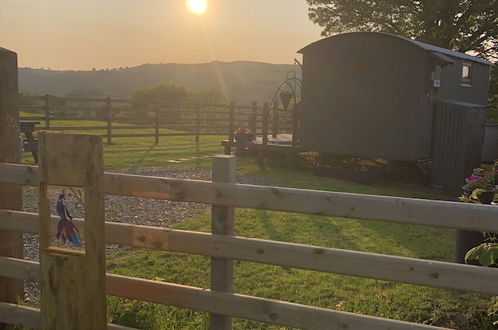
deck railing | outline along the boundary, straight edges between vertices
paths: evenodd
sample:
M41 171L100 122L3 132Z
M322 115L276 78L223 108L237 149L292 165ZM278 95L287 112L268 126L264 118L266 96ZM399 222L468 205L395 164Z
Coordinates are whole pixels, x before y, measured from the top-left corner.
M197 310L212 313L211 328L230 327L231 316L294 327L316 329L429 329L435 327L368 316L231 293L232 278L230 260L242 260L275 265L441 288L447 288L498 296L498 269L429 260L417 259L233 236L233 231L220 229L233 227L233 208L237 207L375 220L469 230L498 232L498 207L441 201L262 186L233 183L234 165L230 157L224 156L215 161L214 177L217 182L189 180L110 173L104 174L104 190L106 194L200 203L213 205L213 234L106 222L106 242L148 249L201 255L212 257L212 290L110 274L107 275L107 294ZM0 210L0 230L38 233L38 214L11 210ZM40 275L38 262L0 256L0 276L37 281ZM34 186L38 184L38 167L0 163L0 182ZM0 321L34 327L38 324L39 313L36 309L0 302Z

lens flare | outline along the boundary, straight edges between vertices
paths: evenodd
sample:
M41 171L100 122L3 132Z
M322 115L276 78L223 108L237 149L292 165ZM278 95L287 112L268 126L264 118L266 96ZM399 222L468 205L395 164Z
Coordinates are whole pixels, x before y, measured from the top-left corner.
M201 15L205 13L207 9L207 0L186 0L186 6L188 9L188 10L197 15Z

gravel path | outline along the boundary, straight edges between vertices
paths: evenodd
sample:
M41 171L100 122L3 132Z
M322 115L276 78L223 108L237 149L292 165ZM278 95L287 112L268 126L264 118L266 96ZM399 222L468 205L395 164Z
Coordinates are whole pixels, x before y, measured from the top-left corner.
M209 210L208 205L185 202L179 202L120 196L109 195L105 196L105 221L110 221L140 225L167 227L184 220L203 214ZM211 180L211 170L188 168L147 168L137 170L133 172L121 172L123 173L184 179ZM24 255L26 259L39 261L38 244L38 235L24 233ZM28 188L23 191L23 210L30 212L38 212L38 194L36 189ZM31 305L37 305L39 301L39 290L38 283L26 282L26 293L25 302ZM243 183L265 185L277 185L277 183L262 178L243 176L238 176L237 181ZM106 244L106 253L115 253L120 247L113 244ZM72 209L72 215L76 217L83 217L80 211ZM50 196L51 200L56 200L57 196L55 193Z

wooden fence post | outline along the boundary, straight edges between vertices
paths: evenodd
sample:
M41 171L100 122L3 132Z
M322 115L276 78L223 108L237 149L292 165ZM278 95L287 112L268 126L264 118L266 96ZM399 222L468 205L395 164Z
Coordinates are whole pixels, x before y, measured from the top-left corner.
M40 132L39 137L39 195L40 254L41 284L41 330L56 330L73 329L77 330L92 329L103 330L107 328L106 324L105 259L103 169L103 151L102 138L96 135L66 134L47 132ZM84 234L80 237L84 250L70 249L50 246L50 242L56 237L51 235L50 226L51 219L50 212L58 198L48 194L49 185L58 186L81 187L83 191L84 221ZM70 219L66 219L66 224Z
M154 118L155 124L155 144L158 144L159 142L159 127L160 117L159 110L157 109L154 110L155 114L155 120Z
M229 141L230 145L234 143L234 139L235 123L235 103L232 101L229 106Z
M296 104L294 107L292 115L292 146L295 151L297 150L298 146L298 129L299 131L298 121L300 108L300 104Z
M272 109L272 138L277 138L278 133L279 129L279 121L278 106L275 102Z
M196 145L198 148L200 141L200 114L201 116L200 108L200 104L198 103L195 104L196 118L196 122L195 120L196 125L195 132L196 134L195 139Z
M263 111L262 130L262 141L263 145L267 145L268 143L268 136L269 116L269 103L264 103Z
M18 98L18 77L17 54L6 49L0 48L0 162L15 163L20 163L20 155L19 140L20 136L19 119L19 114L17 106ZM19 258L23 258L23 237L21 232L16 232L0 230L0 255L5 256ZM0 209L5 209L22 210L22 203L21 186L12 184L0 184ZM24 300L23 281L9 278L0 277L0 301L11 302L17 302L18 299Z
M50 95L46 94L45 97L45 109L44 107L45 113L45 128L50 128L50 112L51 104Z
M112 144L112 107L111 98L109 97L107 97L106 102L106 111L107 131L107 144L110 145Z
M211 289L219 291L233 292L233 265L232 260L212 257L211 260ZM234 235L234 207L218 206L212 205L212 234L225 235ZM236 183L236 160L235 156L225 155L219 155L213 158L213 182ZM226 330L232 328L231 317L212 313L210 315L209 330Z
M249 128L252 134L256 135L257 131L257 108L258 106L256 101L253 101L252 104L251 109L251 113L249 123Z

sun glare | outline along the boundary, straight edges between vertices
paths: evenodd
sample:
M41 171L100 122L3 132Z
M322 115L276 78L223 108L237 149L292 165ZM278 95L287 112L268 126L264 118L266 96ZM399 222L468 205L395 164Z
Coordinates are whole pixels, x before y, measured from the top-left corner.
M190 11L195 14L200 15L204 14L206 12L207 6L207 0L186 0L186 5L189 11Z

